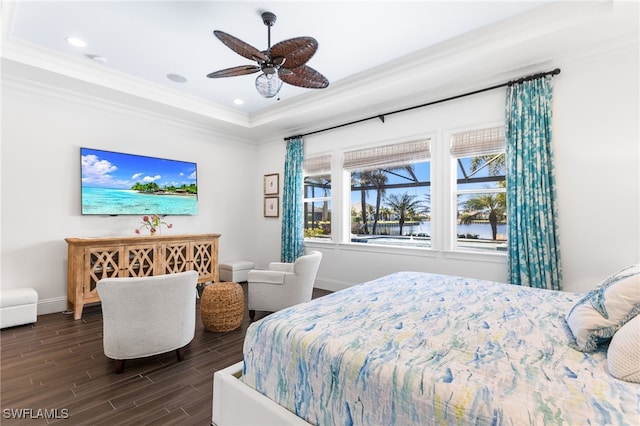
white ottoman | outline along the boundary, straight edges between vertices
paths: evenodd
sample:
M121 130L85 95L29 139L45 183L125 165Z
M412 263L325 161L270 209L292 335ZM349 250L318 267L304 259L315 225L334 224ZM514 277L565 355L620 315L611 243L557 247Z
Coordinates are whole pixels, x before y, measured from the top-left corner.
M37 307L38 295L35 289L31 288L22 288L18 289L8 289L0 291L0 328L4 328L19 325L33 323L37 321Z
M242 260L233 261L224 263L220 263L219 267L220 269L220 280L222 281L239 283L240 282L246 282L248 279L248 271L255 269L255 263L248 261Z

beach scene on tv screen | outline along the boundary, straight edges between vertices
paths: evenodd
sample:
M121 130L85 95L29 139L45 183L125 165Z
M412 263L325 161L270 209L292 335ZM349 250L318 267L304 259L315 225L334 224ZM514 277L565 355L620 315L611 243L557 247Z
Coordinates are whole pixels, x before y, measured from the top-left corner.
M113 152L85 148L81 148L82 179L82 214L135 215L141 214L178 215L197 215L197 168L196 163Z

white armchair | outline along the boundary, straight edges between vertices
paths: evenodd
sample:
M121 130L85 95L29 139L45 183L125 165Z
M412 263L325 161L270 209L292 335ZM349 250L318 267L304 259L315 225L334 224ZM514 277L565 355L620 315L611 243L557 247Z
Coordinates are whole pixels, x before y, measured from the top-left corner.
M255 319L255 310L273 312L301 303L311 301L314 283L322 256L321 252L313 251L308 254L301 256L292 263L271 262L267 270L253 270L248 272L248 307L251 320Z
M115 360L115 373L123 373L125 360L150 356L176 350L178 361L184 360L185 347L195 336L195 325L196 289L198 274L195 270L179 273L146 277L118 278L104 278L97 283L97 291L102 302L103 322L103 343L105 356Z

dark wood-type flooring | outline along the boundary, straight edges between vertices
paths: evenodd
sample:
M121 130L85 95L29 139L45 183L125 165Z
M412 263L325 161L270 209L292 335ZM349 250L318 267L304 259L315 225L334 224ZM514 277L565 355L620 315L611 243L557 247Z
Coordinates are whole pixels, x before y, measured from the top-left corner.
M79 425L211 425L213 373L242 360L242 346L245 333L250 322L246 308L242 326L236 330L224 333L209 332L204 329L197 304L195 338L188 346L184 361L177 362L175 351L143 359L127 360L124 373L115 375L113 362L104 355L102 342L102 316L99 304L85 307L82 320L74 320L72 315L58 313L39 316L35 324L14 327L2 330L0 336L0 425L33 425L56 424ZM19 420L11 418L17 410L30 418ZM329 293L322 290L314 290L314 298ZM267 314L257 312L256 320Z

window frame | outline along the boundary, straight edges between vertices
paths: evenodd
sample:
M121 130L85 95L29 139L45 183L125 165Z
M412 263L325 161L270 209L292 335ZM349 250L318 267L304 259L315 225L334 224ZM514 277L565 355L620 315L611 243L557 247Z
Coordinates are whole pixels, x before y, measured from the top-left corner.
M329 202L329 213L330 217L331 231L328 238L322 237L304 237L305 244L308 241L313 241L334 242L336 239L336 234L334 230L334 220L335 216L334 203L334 182L332 168L334 154L322 154L318 155L310 156L308 161L311 162L318 160L326 164L310 170L303 165L303 195L302 199L303 205L303 211L305 212L304 223L304 230L307 230L306 206L308 203L325 202ZM308 177L313 176L323 176L328 174L330 178L329 180L331 189L329 196L320 196L306 197L305 182ZM325 163L321 160L328 158L328 161Z
M304 243L307 247L325 247L331 245L342 250L362 252L387 253L426 258L437 258L468 261L481 261L489 263L503 263L507 252L488 250L480 251L457 247L457 220L455 220L457 209L457 195L456 188L457 180L456 159L450 154L450 142L453 134L465 131L500 126L504 126L504 121L495 121L474 124L469 126L452 128L443 128L437 131L429 131L400 138L385 139L370 143L341 148L337 147L331 150L331 178L332 182L331 201L331 224L332 230L331 239L305 238ZM352 243L350 236L350 220L351 192L350 171L343 168L343 157L345 152L405 142L422 138L430 139L430 163L431 200L430 204L431 236L431 247L415 247ZM328 154L324 151L312 154L309 158Z
M463 133L467 133L478 132L495 128L502 128L504 136L505 122L492 122L490 123L481 123L461 128L449 129L445 132L443 139L441 157L443 164L450 169L447 174L449 181L444 188L448 193L448 202L444 214L446 217L446 234L444 251L448 252L450 257L454 258L462 256L464 259L469 255L496 257L503 259L506 257L506 251L497 249L493 250L481 249L475 249L468 247L460 246L458 239L458 195L485 193L506 193L506 188L490 188L458 189L458 179L457 175L458 167L458 159L472 157L470 156L458 156L453 154L451 147L454 136ZM506 141L504 142L505 150L499 152L506 152ZM478 155L492 155L486 152ZM506 180L506 168L505 170L505 182Z
M341 211L343 227L348 231L348 238L342 240L343 243L358 246L377 246L383 249L387 248L395 250L399 249L430 250L433 243L431 239L428 247L415 247L399 244L377 244L373 242L364 243L352 241L351 235L351 219L352 195L351 174L356 171L377 170L387 167L392 168L399 165L408 165L429 162L429 174L428 181L431 194L432 179L433 175L431 171L432 157L431 149L435 136L432 132L411 137L382 141L357 147L350 147L342 151L342 162L340 166L342 171L343 183L342 188L348 211ZM398 159L397 151L405 150L407 157L406 162ZM356 159L356 165L346 164L349 157ZM372 234L371 237L384 234ZM365 160L359 161L362 156ZM424 145L424 151L420 146ZM385 158L382 162L379 158ZM365 167L360 167L364 163ZM417 183L425 183L421 181Z

